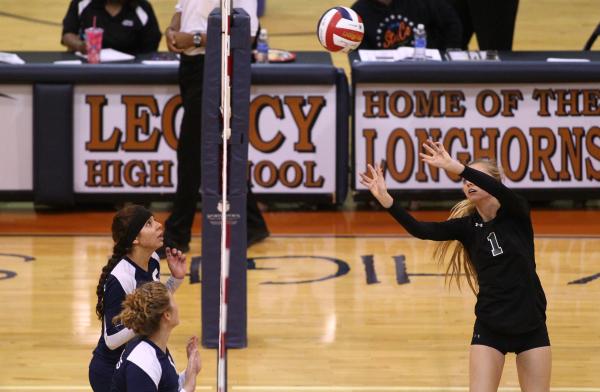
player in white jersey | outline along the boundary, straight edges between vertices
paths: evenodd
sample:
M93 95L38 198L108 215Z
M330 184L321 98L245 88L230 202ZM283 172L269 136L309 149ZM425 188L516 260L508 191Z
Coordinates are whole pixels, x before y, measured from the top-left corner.
M201 366L198 350L198 339L194 336L188 341L187 348L188 365L186 369L178 375L172 357L167 346L172 331L179 323L179 315L177 305L172 295L161 282L148 282L137 288L133 293L128 295L123 304L123 310L115 319L115 323L121 323L139 335L128 343L117 364L112 383L111 392L145 392L149 391L166 392L194 392L196 385L196 378Z
M89 367L89 380L94 392L108 392L116 364L127 342L135 336L134 332L120 324L116 325L111 321L121 310L121 305L127 294L131 293L144 282L159 280L160 274L159 258L154 251L163 246L163 227L146 208L133 204L122 209L114 216L112 224L112 236L115 243L112 256L103 268L96 291L98 298L96 312L102 323L101 334ZM186 270L185 255L175 249L169 249L167 260L171 275L166 284L170 291L174 292L184 279Z

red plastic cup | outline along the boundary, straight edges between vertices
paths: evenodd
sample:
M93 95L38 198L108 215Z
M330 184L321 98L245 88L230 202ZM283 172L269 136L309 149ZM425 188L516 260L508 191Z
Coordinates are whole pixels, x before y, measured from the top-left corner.
M91 27L86 29L85 30L86 43L87 55L87 59L88 63L94 63L92 64L100 63L100 54L102 47L103 29L98 27Z

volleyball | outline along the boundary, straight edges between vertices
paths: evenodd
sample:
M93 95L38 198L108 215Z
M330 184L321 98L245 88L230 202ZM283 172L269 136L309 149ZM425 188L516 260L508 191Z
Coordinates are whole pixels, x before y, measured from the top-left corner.
M355 11L350 8L341 6L337 6L326 11L321 17L318 23L317 32L320 43L328 50L332 52L342 52L347 53L358 48L363 38L364 32L364 26L361 18Z

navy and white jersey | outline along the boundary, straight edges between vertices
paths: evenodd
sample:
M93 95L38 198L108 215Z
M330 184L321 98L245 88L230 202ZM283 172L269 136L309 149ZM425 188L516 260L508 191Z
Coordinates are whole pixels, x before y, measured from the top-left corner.
M99 339L98 344L94 351L94 356L98 357L109 364L114 367L118 360L125 344L135 336L134 332L120 324L113 326L112 319L120 313L122 309L122 304L127 294L131 293L139 286L146 282L160 280L160 271L159 258L157 254L153 253L149 261L147 271L144 270L135 263L126 257L119 261L108 277L105 284L103 300L104 306L104 316L102 322L102 333Z
M164 392L176 392L180 390L184 377L179 375L176 370L173 360L168 349L164 352L149 339L145 337L143 338L136 338L128 343L116 366L112 381L111 392L147 392L151 391Z

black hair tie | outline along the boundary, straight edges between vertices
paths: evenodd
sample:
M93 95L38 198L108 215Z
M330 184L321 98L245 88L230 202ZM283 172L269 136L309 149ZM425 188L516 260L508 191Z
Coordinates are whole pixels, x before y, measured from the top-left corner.
M118 241L117 246L120 249L126 249L130 247L135 239L150 217L152 217L152 213L147 209L143 207L139 206L135 211L134 215L127 229L126 235Z

